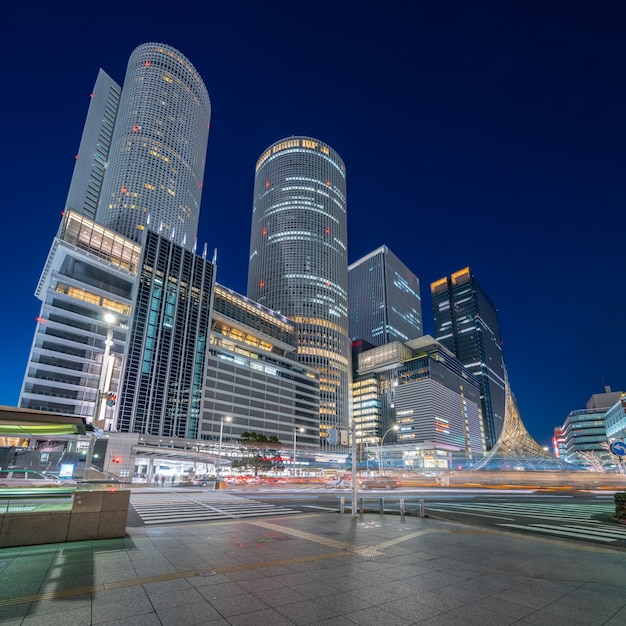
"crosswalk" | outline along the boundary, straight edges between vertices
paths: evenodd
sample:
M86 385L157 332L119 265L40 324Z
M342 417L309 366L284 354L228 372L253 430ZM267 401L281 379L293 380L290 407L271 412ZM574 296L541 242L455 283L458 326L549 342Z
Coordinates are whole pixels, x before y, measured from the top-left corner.
M240 519L254 517L271 516L300 513L297 510L260 502L253 499L217 492L197 493L193 495L173 492L166 492L154 493L131 493L130 503L145 525L210 521L228 519Z
M608 503L568 503L564 502L552 503L526 502L431 502L426 503L426 513L446 512L466 515L474 517L485 517L494 520L496 526L541 534L579 539L607 544L614 543L626 543L626 526L602 522L601 517L605 519L614 512L614 506ZM524 518L532 518L532 522L525 523Z

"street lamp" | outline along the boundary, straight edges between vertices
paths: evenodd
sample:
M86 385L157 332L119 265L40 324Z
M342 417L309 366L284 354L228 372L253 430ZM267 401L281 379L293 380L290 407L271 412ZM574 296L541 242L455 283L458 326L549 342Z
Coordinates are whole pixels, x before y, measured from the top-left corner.
M305 429L301 427L301 428L294 427L293 432L293 456L292 460L293 470L293 475L295 478L296 472L296 438L297 432L305 432Z
M382 464L383 457L382 448L384 440L387 434L392 431L399 431L399 425L395 424L385 432L381 438L380 442L379 457L379 474L384 476L384 470Z
M220 478L221 460L222 445L223 429L224 421L230 422L233 419L229 416L222 416L220 419L220 432L219 437L218 456L218 460L216 472L217 481L219 482Z
M113 329L113 325L116 321L115 316L110 313L106 313L103 318L107 325L107 332L104 351L101 366L98 387L98 391L95 403L92 421L97 422L101 419L102 407L102 401L106 393L106 388L108 384L109 374L109 362L110 350L112 343Z

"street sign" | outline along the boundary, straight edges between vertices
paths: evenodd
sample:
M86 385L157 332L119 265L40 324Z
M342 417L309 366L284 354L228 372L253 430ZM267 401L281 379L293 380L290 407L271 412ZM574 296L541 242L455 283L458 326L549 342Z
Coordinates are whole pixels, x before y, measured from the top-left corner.
M622 457L626 455L626 442L622 441L616 441L610 444L610 450L614 455Z

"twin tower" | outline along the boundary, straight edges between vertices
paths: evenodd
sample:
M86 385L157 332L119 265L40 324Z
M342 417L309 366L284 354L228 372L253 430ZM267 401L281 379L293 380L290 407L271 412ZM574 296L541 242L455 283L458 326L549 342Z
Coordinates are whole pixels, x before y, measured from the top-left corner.
M65 209L78 213L140 245L145 239L145 231L155 232L192 253L196 250L200 206L211 113L210 99L204 82L190 61L176 49L160 43L146 43L133 50L122 88L101 70L94 89ZM346 176L344 162L329 145L308 137L294 136L272 144L258 159L255 175L247 297L294 320L297 328L297 359L320 372L320 434L324 441L348 429L350 349L348 315Z

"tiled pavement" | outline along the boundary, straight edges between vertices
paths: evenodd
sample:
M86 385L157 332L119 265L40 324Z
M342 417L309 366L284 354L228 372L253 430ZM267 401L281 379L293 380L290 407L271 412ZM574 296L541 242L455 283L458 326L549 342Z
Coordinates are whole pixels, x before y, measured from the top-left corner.
M401 625L408 624L504 626L509 624L556 625L600 624L614 626L626 624L626 552L618 549L476 528L429 519L372 514L353 519L348 515L327 513L158 527L129 528L126 539L48 545L0 550L0 620L3 624L46 625L122 624L126 626L160 625L233 625L276 626L296 624L369 625Z

